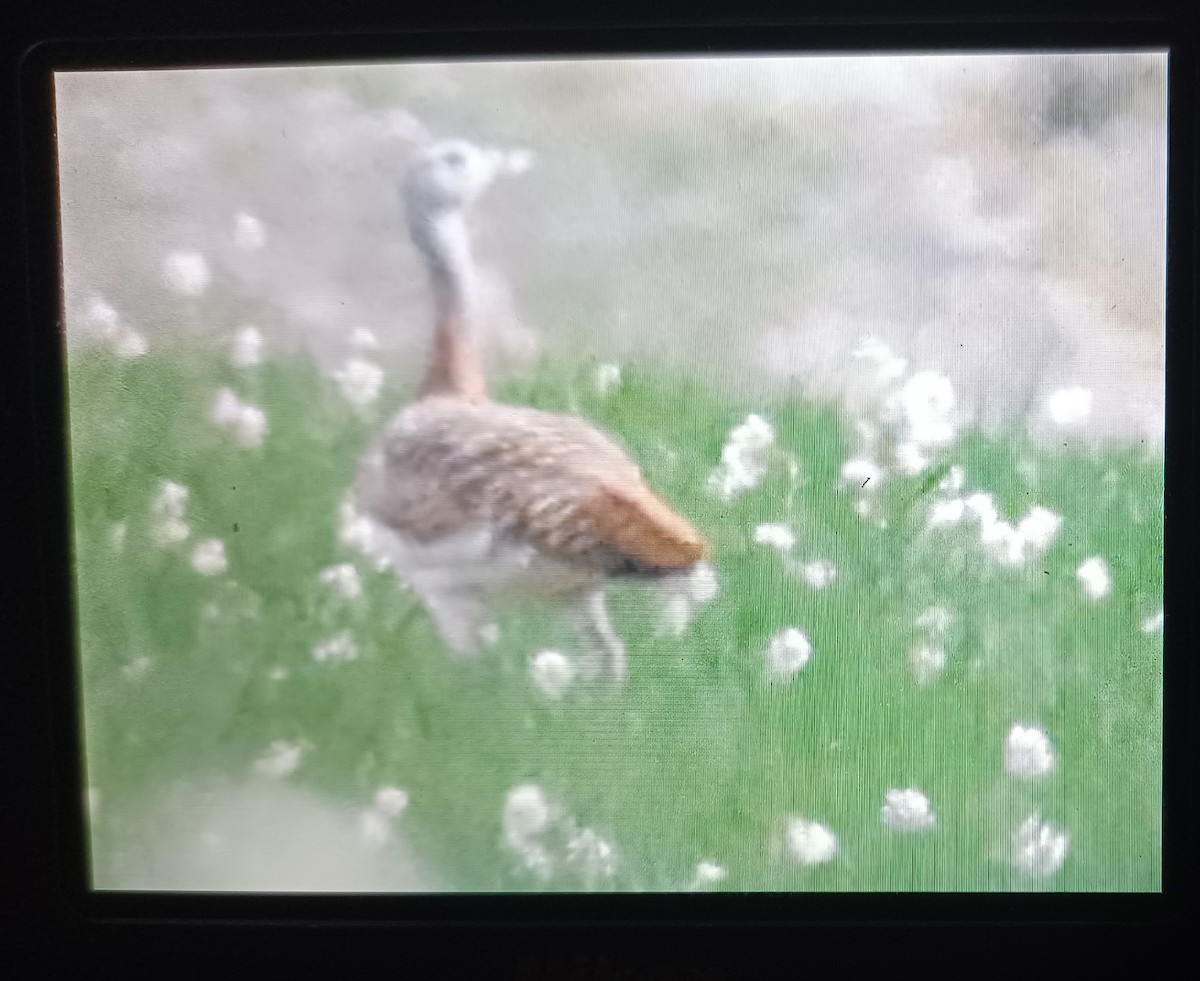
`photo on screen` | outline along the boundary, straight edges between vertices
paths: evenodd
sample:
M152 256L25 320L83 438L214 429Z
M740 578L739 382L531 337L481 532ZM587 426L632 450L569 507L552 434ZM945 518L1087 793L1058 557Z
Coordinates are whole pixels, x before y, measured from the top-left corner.
M90 884L97 891L296 893L1161 891L1167 71L1164 51L455 61L57 72L54 77L73 551Z

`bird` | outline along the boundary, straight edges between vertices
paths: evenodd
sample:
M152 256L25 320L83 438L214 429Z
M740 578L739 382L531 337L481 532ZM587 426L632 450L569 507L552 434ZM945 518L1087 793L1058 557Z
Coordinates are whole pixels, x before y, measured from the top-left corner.
M420 600L452 655L477 654L487 630L486 616L496 603L528 597L576 608L589 643L593 676L606 671L617 680L628 678L628 654L609 617L604 588L617 579L666 580L680 587L690 573L708 566L710 546L704 535L652 488L619 440L579 417L491 400L477 347L481 323L474 288L476 272L467 225L468 212L486 188L505 170L519 170L510 155L460 139L442 139L418 149L410 159L401 188L409 236L423 259L435 303L432 344L418 398L401 408L361 457L353 488L356 504L370 523L376 550Z

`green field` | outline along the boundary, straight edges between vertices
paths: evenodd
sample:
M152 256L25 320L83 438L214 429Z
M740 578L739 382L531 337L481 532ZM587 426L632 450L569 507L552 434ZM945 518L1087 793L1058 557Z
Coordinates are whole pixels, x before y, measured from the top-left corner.
M503 391L502 397L551 409L573 408L624 439L656 486L713 539L721 590L683 637L658 636L657 611L643 590L628 587L610 597L615 623L630 645L630 682L623 688L577 684L556 702L530 683L530 654L566 637L542 621L506 624L498 648L475 660L454 661L396 582L338 543L338 509L364 444L407 394L389 386L369 411L354 409L308 361L280 359L237 370L211 349L166 345L134 361L89 349L73 353L69 378L81 661L88 781L104 793L104 817L92 835L97 881L114 882L115 842L137 840L132 807L164 786L193 774L247 775L273 741L305 741L310 748L288 782L356 807L386 784L405 788L410 802L398 824L447 883L464 890L564 889L673 890L687 887L702 859L721 863L728 876L711 887L734 890L1158 890L1161 885L1161 634L1139 629L1162 602L1163 459L1124 447L1036 449L1026 436L966 433L940 457L932 477L889 477L879 497L887 528L860 518L838 472L855 445L852 425L832 408L796 399L760 402L715 399L704 387L626 365L620 388L602 397L586 369L544 365L537 385ZM501 807L510 788L531 781L616 847L615 874L597 879L563 866L541 883L502 846ZM1047 555L1016 569L996 564L967 529L925 529L938 478L951 463L966 468L966 491L990 491L1002 513L1015 519L1036 503L1064 516ZM770 420L777 436L765 480L729 504L704 489L729 431L753 411ZM1011 867L1012 834L1034 812L1071 836L1058 874L1033 880ZM208 419L216 390L226 385L267 412L270 430L261 449L243 449ZM945 671L925 686L915 681L908 652L923 636L913 621L931 604L952 610ZM1058 757L1052 772L1029 780L1005 774L1003 740L1016 722L1045 729ZM819 591L787 571L778 552L753 541L761 522L790 522L798 533L797 557L831 560L838 578ZM151 541L151 502L166 479L188 487L188 541L164 548ZM838 834L838 855L814 867L795 861L782 843L790 815L816 820ZM772 635L798 625L812 641L813 659L787 683L769 683L763 657ZM885 792L913 786L929 797L938 819L931 831L903 833L880 823ZM1103 555L1112 573L1113 593L1098 602L1086 598L1075 575L1081 560ZM365 591L357 600L338 599L317 577L324 567L356 561ZM222 539L229 571L201 577L188 562L197 541ZM348 628L361 655L347 662L314 660L314 646Z

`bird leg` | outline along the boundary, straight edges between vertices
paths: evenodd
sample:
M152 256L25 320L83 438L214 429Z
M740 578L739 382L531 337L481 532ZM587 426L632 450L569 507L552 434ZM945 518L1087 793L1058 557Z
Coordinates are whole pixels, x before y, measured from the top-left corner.
M587 631L612 676L619 681L625 681L628 676L627 654L625 645L612 626L608 613L604 592L600 589L588 594L586 602L586 622Z
M477 591L462 583L451 581L452 577L424 575L413 586L430 616L434 621L440 635L452 654L462 656L474 653L478 650L484 611L484 605Z

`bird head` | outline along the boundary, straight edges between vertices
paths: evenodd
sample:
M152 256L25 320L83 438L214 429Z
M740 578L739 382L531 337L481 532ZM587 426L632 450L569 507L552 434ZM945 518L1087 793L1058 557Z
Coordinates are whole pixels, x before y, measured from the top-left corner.
M433 143L419 150L410 161L405 186L406 200L410 221L431 220L449 212L465 210L500 174L522 172L530 165L532 158L528 151L506 151L495 148L481 148L463 139L450 139Z

